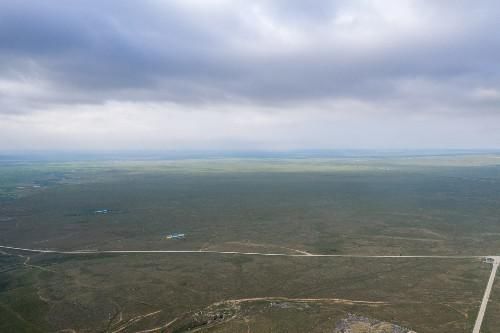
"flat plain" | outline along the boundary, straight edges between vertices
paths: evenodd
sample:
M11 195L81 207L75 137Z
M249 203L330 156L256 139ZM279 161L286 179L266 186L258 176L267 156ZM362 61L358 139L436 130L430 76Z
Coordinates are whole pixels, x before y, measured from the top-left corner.
M67 162L0 162L0 245L24 248L67 251L84 250L189 250L297 254L301 257L267 257L252 255L207 253L142 253L65 255L2 249L0 257L0 332L340 332L348 328L355 332L471 332L491 268L479 257L498 254L500 246L500 155L470 154L466 155L280 159L231 159ZM500 325L500 288L495 282L481 332L494 332ZM307 253L369 256L390 255L402 258L308 257ZM411 255L466 256L471 258L404 258ZM166 239L171 233L185 233L185 239Z

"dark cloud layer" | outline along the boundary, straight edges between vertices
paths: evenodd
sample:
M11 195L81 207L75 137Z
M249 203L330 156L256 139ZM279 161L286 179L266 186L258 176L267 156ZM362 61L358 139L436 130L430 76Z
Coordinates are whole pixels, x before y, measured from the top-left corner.
M500 138L494 125L500 116L500 38L497 32L500 19L500 3L496 1L418 1L405 0L365 1L321 1L277 0L273 1L185 0L106 1L4 0L0 2L0 131L0 139L17 141L16 131L37 130L39 143L48 137L47 148L76 132L81 134L74 140L83 146L94 136L124 138L131 130L155 143L158 137L145 135L151 124L169 122L168 131L175 137L157 136L166 142L206 142L217 137L216 147L223 142L234 140L252 148L252 131L244 132L250 118L255 130L268 125L268 137L259 144L265 147L271 141L278 146L295 147L293 141L280 140L302 132L301 147L332 146L317 133L329 133L333 123L345 129L330 140L342 144L345 137L355 137L361 128L372 135L359 140L358 146L369 146L375 135L381 136L377 146L391 145L400 133L414 133L411 144L416 147L423 138L430 147L444 132L449 134L440 146L459 145L461 132L468 133L467 139L480 146ZM67 124L80 121L91 126L99 121L109 124L111 117L123 121L90 133L82 126L66 130ZM426 136L429 121L434 121L434 138ZM34 137L23 140L23 147L30 147ZM208 126L191 126L201 121ZM130 119L120 118L127 111ZM387 118L379 120L377 111ZM114 140L109 146L123 144ZM221 130L232 126L235 130Z
M396 100L410 97L425 98L417 93L402 92L397 88L401 81L414 80L428 81L435 91L451 102L460 94L482 87L499 89L500 39L496 32L500 18L500 7L496 1L461 2L451 1L383 2L319 1L312 4L301 1L224 2L142 1L7 1L0 2L0 75L6 80L41 80L60 92L30 97L42 103L98 103L108 100L157 100L193 103L238 100L254 103L284 103L341 97L365 100Z

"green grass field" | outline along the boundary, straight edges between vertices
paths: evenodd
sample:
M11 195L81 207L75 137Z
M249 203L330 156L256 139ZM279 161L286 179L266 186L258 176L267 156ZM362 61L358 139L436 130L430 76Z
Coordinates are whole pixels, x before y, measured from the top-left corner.
M0 244L29 248L69 250L201 250L276 253L354 254L367 255L496 255L500 244L500 155L463 155L459 156L313 159L222 159L159 161L109 161L58 163L5 163L0 166ZM3 250L0 256L0 332L136 332L157 328L156 332L205 331L210 332L335 332L336 325L350 314L380 321L378 333L390 329L388 322L418 332L471 332L491 267L477 259L339 258L275 257L205 254L157 254L64 256ZM499 325L500 293L496 282L483 326L483 332L494 332ZM186 233L186 240L166 240L165 236L173 232ZM108 214L94 213L107 208Z

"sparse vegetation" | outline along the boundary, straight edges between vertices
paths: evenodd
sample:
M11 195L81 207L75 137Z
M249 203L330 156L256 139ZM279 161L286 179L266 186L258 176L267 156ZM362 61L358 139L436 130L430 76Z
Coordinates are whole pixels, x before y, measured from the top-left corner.
M0 203L0 244L24 247L73 250L88 249L199 249L254 252L305 253L486 255L496 254L500 246L500 169L498 156L473 156L449 158L390 158L294 160L227 160L75 163L0 165L2 199ZM5 251L0 259L0 332L41 332L72 329L78 332L135 332L155 328L160 331L248 332L331 332L348 313L407 328L419 332L467 332L471 330L491 267L474 259L457 259L452 261L412 259L298 258L249 257L185 254L87 255L78 257ZM493 291L483 327L483 332L493 332L500 322L498 282ZM180 242L167 241L164 236L173 231L181 231L190 236ZM94 214L104 207L110 211L106 214ZM348 301L381 302L371 304Z

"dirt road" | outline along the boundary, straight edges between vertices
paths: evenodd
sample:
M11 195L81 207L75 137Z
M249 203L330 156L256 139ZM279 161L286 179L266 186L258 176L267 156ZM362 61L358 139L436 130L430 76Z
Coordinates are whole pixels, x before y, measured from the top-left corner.
M493 259L492 271L491 272L485 292L482 301L474 327L472 333L480 333L480 330L486 309L489 299L493 284L500 261L500 256L493 257L487 257Z

